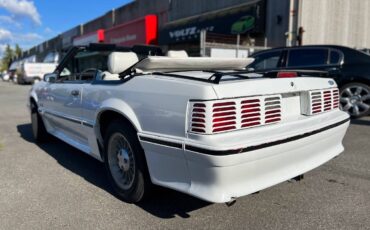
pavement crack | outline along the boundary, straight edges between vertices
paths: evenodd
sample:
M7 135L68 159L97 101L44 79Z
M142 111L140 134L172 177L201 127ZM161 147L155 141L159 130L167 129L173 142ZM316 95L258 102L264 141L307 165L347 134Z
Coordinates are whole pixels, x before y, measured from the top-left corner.
M347 185L346 183L337 181L338 180L332 179L327 179L327 181L331 183L335 183L340 184L344 186Z

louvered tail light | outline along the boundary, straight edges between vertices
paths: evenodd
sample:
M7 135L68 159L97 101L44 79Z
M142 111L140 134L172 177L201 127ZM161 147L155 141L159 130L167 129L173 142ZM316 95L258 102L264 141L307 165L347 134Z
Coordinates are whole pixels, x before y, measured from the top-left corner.
M212 134L249 128L280 122L282 118L281 101L281 95L274 95L270 96L250 97L225 100L218 100L202 102L190 102L189 124L188 127L189 132L204 134Z
M281 121L281 98L279 97L268 97L270 98L265 98L265 122L266 124L271 123L275 123Z
M335 109L339 108L339 102L340 100L339 95L339 91L338 89L334 89L333 92L333 108Z
M227 102L224 102L214 103L212 107L212 131L213 133L232 130L236 129L236 105L235 101L231 101Z
M307 115L312 115L319 114L325 112L331 111L335 109L339 108L339 90L336 88L330 88L332 89L328 89L309 91L304 93L301 98L302 112L302 114Z
M206 105L203 103L194 103L192 107L191 120L190 124L191 124L190 130L193 132L202 133L206 133Z
M262 115L261 102L259 98L254 98L256 99L250 99L242 100L241 103L241 128L251 127L261 125L262 121Z

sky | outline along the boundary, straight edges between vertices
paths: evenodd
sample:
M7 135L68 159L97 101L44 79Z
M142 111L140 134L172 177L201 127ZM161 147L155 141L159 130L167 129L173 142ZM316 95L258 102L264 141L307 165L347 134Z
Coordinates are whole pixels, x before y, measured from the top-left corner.
M71 28L89 21L104 14L114 8L117 8L132 1L130 0L0 0L0 57L7 43L13 45L19 44L22 49L26 50Z

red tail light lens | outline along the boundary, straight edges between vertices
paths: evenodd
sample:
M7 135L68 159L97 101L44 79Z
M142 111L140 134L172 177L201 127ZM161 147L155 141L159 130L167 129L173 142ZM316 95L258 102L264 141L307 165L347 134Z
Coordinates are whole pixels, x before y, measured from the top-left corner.
M248 99L246 100L242 100L241 103L241 127L243 128L257 126L261 124L261 108L260 99Z
M327 91L329 90L323 92L324 100L324 111L328 111L332 109L332 91Z
M205 111L206 105L203 103L194 103L192 107L192 113L191 117L192 117L190 124L191 124L191 131L193 132L202 133L206 133L206 109Z
M338 89L334 89L333 92L333 107L334 109L339 108L339 91Z
M212 121L212 132L218 132L232 130L236 129L236 103L233 101L228 102L214 103L212 112L213 112L213 117L217 117Z
M277 74L277 78L293 78L298 76L297 72L278 72Z
M331 89L327 89L321 90L310 91L306 93L306 96L301 97L302 103L302 114L307 115L312 115L319 114L324 112L328 112L334 109L338 109L339 107L339 91L336 87Z
M212 134L253 127L280 122L282 118L281 111L281 95L274 95L272 96L266 96L254 97L240 98L224 101L209 101L200 103L196 102L190 104L190 113L191 117L189 121L189 131L195 133L208 134Z

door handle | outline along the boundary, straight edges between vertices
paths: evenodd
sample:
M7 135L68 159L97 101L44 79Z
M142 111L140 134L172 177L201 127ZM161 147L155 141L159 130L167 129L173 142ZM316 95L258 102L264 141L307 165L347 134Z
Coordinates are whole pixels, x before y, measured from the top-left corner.
M77 96L81 93L77 90L72 90L71 93L72 96Z
M335 67L331 68L325 70L328 72L329 77L332 77L337 75L341 73L339 72L341 72L339 68Z

